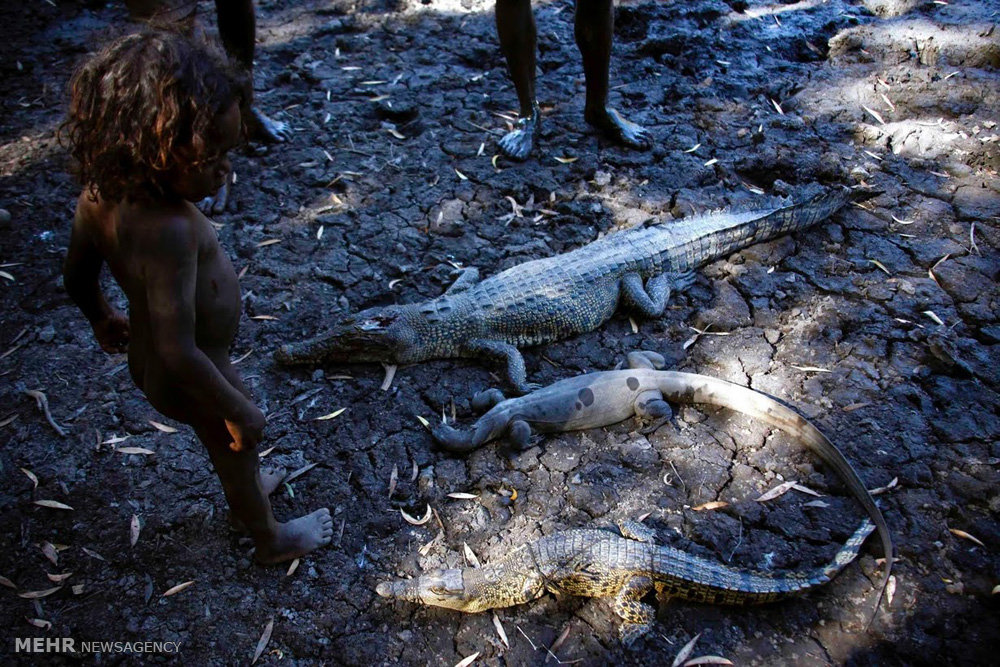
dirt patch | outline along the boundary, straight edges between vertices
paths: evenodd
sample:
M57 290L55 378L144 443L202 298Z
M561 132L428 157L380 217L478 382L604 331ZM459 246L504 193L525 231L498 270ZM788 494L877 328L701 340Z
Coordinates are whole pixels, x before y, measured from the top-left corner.
M1 573L18 587L2 590L0 653L16 661L14 638L181 642L181 656L195 663L246 662L270 619L275 623L262 662L452 664L477 651L488 664L543 664L548 646L569 629L557 656L590 664L665 664L699 631L696 654L720 654L739 664L990 662L996 651L1000 434L997 358L1000 193L996 16L989 3L626 1L618 6L612 99L657 140L649 153L624 152L593 135L582 120L583 83L568 0L538 3L540 90L544 121L539 150L524 165L490 161L516 101L495 38L491 5L484 2L298 2L260 1L257 95L262 107L296 129L291 143L236 156L235 210L219 217L221 241L241 271L246 317L232 352L269 421L267 462L293 470L316 463L275 498L279 518L327 504L335 514L335 544L300 562L297 571L252 566L248 541L229 529L221 490L201 447L186 428L168 435L148 422L161 420L129 381L123 358L105 356L60 286L75 191L54 138L73 62L123 28L124 8L100 3L34 3L0 10L8 34L0 48L0 208L0 304ZM627 651L616 642L617 620L606 601L550 598L497 613L511 645L501 642L490 614L472 616L385 602L373 590L385 577L463 561L463 542L483 560L561 527L602 526L647 513L662 542L745 568L799 569L825 562L862 516L833 479L796 444L732 414L683 409L676 423L643 438L631 424L543 439L513 458L494 445L461 459L438 454L414 415L471 422L470 395L497 382L488 369L470 362L440 361L400 369L389 392L376 365L286 370L270 360L277 345L314 334L332 317L367 306L437 296L455 277L455 265L478 266L484 275L579 246L614 228L795 191L814 182L826 185L866 183L884 191L867 210L846 210L813 232L755 247L709 266L661 319L632 325L622 314L596 332L527 352L529 376L539 383L613 366L631 349L657 349L674 368L715 375L777 395L817 421L872 487L899 482L881 501L899 549L894 600L866 633L880 553L872 546L834 582L806 598L748 610L663 603L655 631ZM829 494L826 508L803 508L809 498L789 493L766 505L752 499L786 478ZM64 438L51 427L25 390L43 390ZM429 503L441 518L418 528L405 523L398 509L419 517ZM711 499L732 503L712 513L690 510ZM38 498L68 504L72 511L39 507ZM35 601L16 594L63 587ZM690 325L730 335L692 337ZM169 598L161 594L187 580L196 583ZM457 491L477 493L479 500L449 499ZM45 574L73 573L55 584ZM314 421L343 406L335 420ZM131 547L133 516L141 529Z

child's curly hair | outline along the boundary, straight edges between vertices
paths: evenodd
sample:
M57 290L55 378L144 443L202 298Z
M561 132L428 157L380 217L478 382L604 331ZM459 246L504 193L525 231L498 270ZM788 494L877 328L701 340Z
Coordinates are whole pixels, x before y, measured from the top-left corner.
M70 84L71 98L68 117L60 129L60 135L68 141L79 179L90 189L90 195L114 202L124 199L160 195L163 191L159 183L164 173L178 164L176 149L183 146L192 147L196 160L201 159L214 119L232 104L245 96L247 79L234 68L219 50L178 33L160 30L129 35L115 41L84 63L75 73Z

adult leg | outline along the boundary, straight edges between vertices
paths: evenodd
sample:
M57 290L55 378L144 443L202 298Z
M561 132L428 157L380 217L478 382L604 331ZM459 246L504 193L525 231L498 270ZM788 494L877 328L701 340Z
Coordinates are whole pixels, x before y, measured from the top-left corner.
M607 106L610 58L613 39L614 9L612 0L576 0L575 36L582 58L586 81L585 120L615 142L636 149L645 150L651 148L651 139L645 129L625 119L614 109Z
M194 425L196 434L206 447L215 470L219 477L234 520L248 530L256 546L255 559L265 565L299 557L329 543L332 537L332 518L328 509L323 508L303 517L281 524L275 520L268 497L263 487L259 471L259 458L255 447L235 452L229 446L231 438L222 421L197 421Z
M292 133L291 127L286 123L269 118L253 105L253 87L252 82L256 32L253 0L215 0L219 33L226 52L246 71L250 78L249 95L243 110L244 120L251 138L273 142L282 142L290 138Z
M504 136L498 144L503 155L520 160L525 159L531 152L540 122L539 109L535 96L536 44L536 26L529 0L496 0L495 15L498 36L519 101L519 118L516 128Z

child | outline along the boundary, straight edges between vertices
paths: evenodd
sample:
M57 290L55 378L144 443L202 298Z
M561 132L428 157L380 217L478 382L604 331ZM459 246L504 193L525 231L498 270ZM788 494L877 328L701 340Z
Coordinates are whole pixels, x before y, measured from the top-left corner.
M241 313L239 281L209 222L192 203L216 191L231 168L226 154L242 140L240 106L243 83L222 56L182 36L163 31L122 37L82 66L72 79L69 117L63 128L83 182L64 271L65 288L91 324L100 346L109 353L127 351L131 376L157 410L192 427L207 449L235 519L252 534L259 563L273 563L298 557L330 542L333 521L327 508L284 524L275 521L267 495L281 480L260 477L257 448L266 421L228 358ZM98 283L104 261L130 301L128 320L108 304Z

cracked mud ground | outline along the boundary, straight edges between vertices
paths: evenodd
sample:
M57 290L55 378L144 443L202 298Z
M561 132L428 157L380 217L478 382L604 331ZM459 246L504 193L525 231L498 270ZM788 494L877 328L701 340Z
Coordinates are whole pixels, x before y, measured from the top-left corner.
M251 565L248 542L230 529L219 484L189 429L163 434L148 421L161 420L129 381L123 358L104 355L60 285L75 192L55 138L70 69L86 52L123 29L121 5L59 1L4 5L0 142L0 241L0 279L0 573L18 588L0 588L0 653L12 661L15 636L73 637L79 640L180 641L182 658L193 663L247 663L269 619L274 627L262 663L451 664L478 651L483 664L545 664L549 645L562 662L666 665L697 632L695 655L722 655L738 664L985 664L996 660L1000 577L998 359L1000 36L996 3L877 0L796 3L623 1L618 5L611 100L656 137L649 153L623 152L589 133L582 119L583 83L568 0L536 3L543 133L534 157L523 164L490 161L516 102L495 39L491 4L479 0L259 1L257 95L262 109L295 126L290 143L236 155L235 210L217 217L222 242L242 277L246 313L232 353L268 420L266 463L291 470L317 464L275 496L279 519L326 505L335 513L335 544L303 559L294 573ZM501 642L490 614L471 615L386 602L373 589L384 578L463 561L463 542L482 560L553 530L648 515L662 542L744 568L799 569L828 559L861 518L861 510L801 446L737 415L683 407L676 422L642 437L631 424L541 439L513 459L497 444L460 459L437 453L414 415L472 421L471 393L498 383L489 369L467 361L439 361L400 369L387 392L375 364L286 370L270 359L278 344L311 335L345 311L439 295L463 264L491 274L523 261L575 248L614 228L674 218L771 194L788 195L813 182L829 186L865 183L884 192L864 208L847 209L812 231L751 248L708 267L660 320L631 322L622 314L594 333L527 351L529 376L539 383L613 366L631 349L657 349L673 368L716 375L776 395L809 416L844 450L870 488L897 484L880 498L899 551L894 597L866 633L881 554L873 541L839 579L804 598L746 610L675 602L660 605L655 630L628 651L616 642L617 621L607 601L550 597L497 613L510 645ZM825 494L820 500L794 491L764 504L754 501L764 491L790 479ZM23 390L43 390L67 437L59 437ZM398 509L420 517L429 503L437 515L423 527L406 524ZM714 499L730 503L714 512L691 509ZM37 499L57 500L73 511L37 507ZM170 598L161 594L187 580L195 583ZM62 587L35 601L17 595ZM151 449L151 455L121 453L122 446ZM55 544L56 565L40 548ZM132 517L142 528L130 546ZM70 572L59 584L45 576Z

